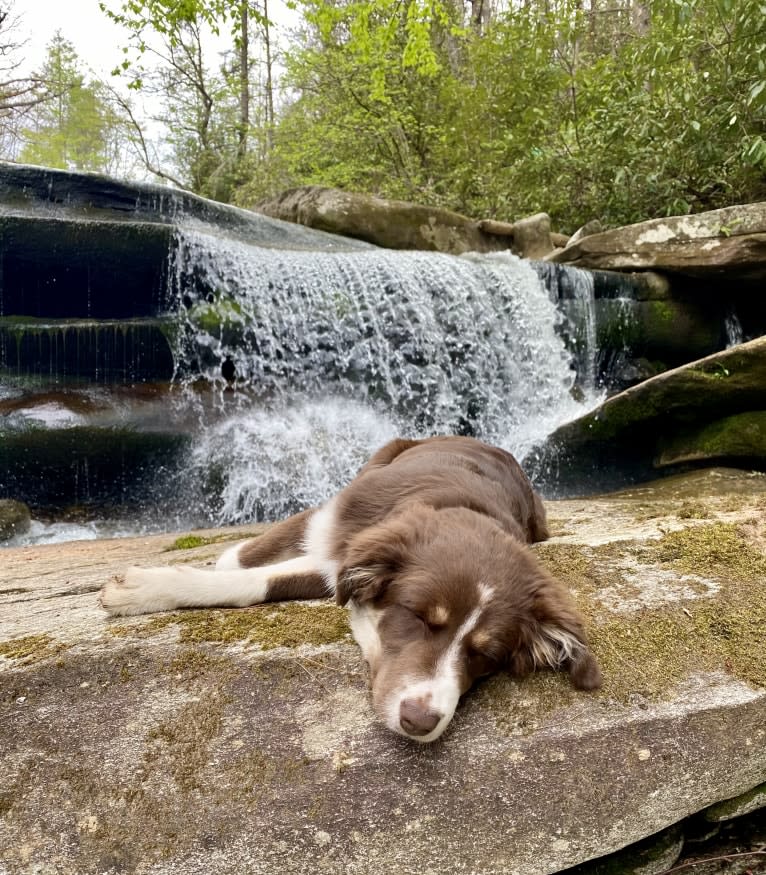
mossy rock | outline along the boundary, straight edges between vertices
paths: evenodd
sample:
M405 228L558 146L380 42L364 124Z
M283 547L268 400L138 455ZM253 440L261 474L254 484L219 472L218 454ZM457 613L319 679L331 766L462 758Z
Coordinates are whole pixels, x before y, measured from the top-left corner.
M597 342L599 348L630 349L632 356L644 356L663 360L673 364L680 364L710 354L719 347L722 339L721 334L720 319L707 313L693 303L674 300L624 300L605 298L596 301Z
M199 328L211 334L220 335L226 332L227 337L235 338L242 333L242 328L245 322L245 316L241 304L232 298L220 296L212 302L202 301L193 304L187 314L189 320Z
M708 808L704 813L705 821L716 823L747 815L755 811L759 811L766 808L766 783L764 783L737 797L722 801Z
M21 502L9 499L2 499L0 502L0 541L6 540L18 534L22 534L29 530L31 523L31 514L28 506Z
M710 462L739 459L766 464L766 411L755 411L734 415L696 428L681 432L659 442L655 466L659 468L680 463L705 461Z
M684 835L680 826L675 825L670 828L601 859L594 860L571 869L561 875L660 875L667 872L679 858L684 844Z
M556 538L535 548L540 560L571 589L585 615L591 643L604 668L605 689L587 695L573 689L564 673L545 671L520 680L496 673L465 696L447 733L435 745L415 745L380 726L371 707L364 662L350 640L345 611L328 601L105 619L95 599L104 579L136 561L150 566L184 559L208 567L225 547L218 529L181 542L176 534L5 551L0 597L0 866L19 873L52 866L62 872L240 873L257 867L265 873L429 872L438 845L440 875L504 872L544 875L600 858L594 865L623 875L670 863L676 845L661 832L722 799L733 798L766 780L766 665L763 654L766 478L721 471L675 478L615 496L547 504ZM166 552L173 545L198 552Z
M608 399L592 412L557 429L539 451L533 467L541 471L557 464L563 467L564 476L570 471L604 468L607 464L624 471L635 465L645 475L651 471L653 459L661 454L660 440L666 447L676 436L706 426L712 421L763 409L763 388L766 384L766 337L761 337L655 376ZM714 431L705 436L712 440L716 435Z

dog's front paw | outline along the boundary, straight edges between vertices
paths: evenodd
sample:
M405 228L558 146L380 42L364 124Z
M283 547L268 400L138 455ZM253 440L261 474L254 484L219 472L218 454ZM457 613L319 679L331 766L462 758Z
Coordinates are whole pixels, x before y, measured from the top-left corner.
M115 576L106 583L99 594L99 605L112 616L124 616L172 610L178 607L177 599L174 594L176 578L178 573L176 568L143 568L133 567L128 569L124 576Z

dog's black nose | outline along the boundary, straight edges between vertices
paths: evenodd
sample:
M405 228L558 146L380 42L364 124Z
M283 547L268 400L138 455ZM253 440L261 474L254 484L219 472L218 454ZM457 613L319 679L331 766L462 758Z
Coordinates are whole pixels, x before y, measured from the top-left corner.
M442 715L431 710L422 699L404 699L400 706L400 726L408 735L421 736L429 734L438 724Z

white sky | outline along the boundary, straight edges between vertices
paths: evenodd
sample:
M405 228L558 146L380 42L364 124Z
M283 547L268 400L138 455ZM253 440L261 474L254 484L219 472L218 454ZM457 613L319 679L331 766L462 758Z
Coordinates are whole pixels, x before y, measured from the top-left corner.
M21 30L27 41L22 53L25 57L23 73L28 74L44 62L47 46L57 30L61 30L63 36L73 44L87 72L91 71L101 78L110 78L111 71L125 58L121 50L128 42L128 31L114 24L99 8L99 0L14 0L13 9L21 19ZM270 18L280 29L294 26L299 18L298 14L288 9L285 3L278 0L269 4ZM218 39L211 35L209 46L214 51L217 43L222 51L231 47L225 35ZM121 0L106 0L107 5L116 11L120 8ZM214 59L216 55L210 54L209 61Z
M27 40L23 53L25 57L24 72L28 73L40 66L44 60L46 47L57 30L61 30L63 36L73 44L85 67L103 78L108 78L111 71L122 59L121 47L127 43L127 32L113 24L99 8L99 0L15 0L14 10L21 19L21 29ZM118 2L111 0L111 7L118 8Z

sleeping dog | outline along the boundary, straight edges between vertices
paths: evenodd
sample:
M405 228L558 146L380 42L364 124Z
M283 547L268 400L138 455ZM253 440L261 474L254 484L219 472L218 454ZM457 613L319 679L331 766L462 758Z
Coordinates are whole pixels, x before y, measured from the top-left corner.
M128 615L195 607L240 607L266 602L334 596L340 605L349 605L351 628L370 669L374 710L390 730L426 743L439 737L450 722L459 699L478 677L503 669L519 677L541 667L565 669L577 689L590 690L601 685L600 669L587 643L582 620L565 587L542 569L525 545L548 537L544 507L515 459L507 452L468 437L438 437L421 440L395 439L375 453L348 486L319 509L307 510L271 527L265 534L224 551L213 571L190 567L130 568L122 579L109 582L100 593L100 605L111 615Z

